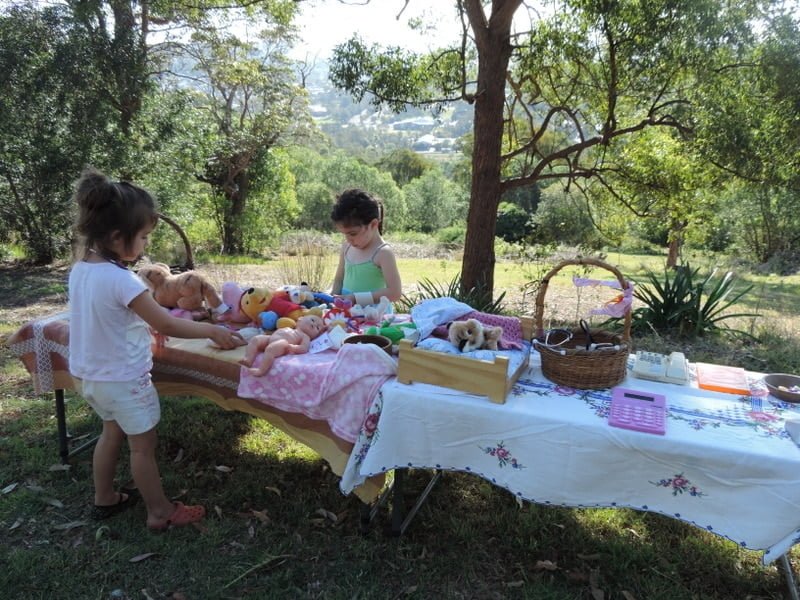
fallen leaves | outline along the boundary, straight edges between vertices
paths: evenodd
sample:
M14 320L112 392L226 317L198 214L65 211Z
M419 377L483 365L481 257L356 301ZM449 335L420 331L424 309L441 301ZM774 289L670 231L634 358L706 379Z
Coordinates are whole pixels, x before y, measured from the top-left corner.
M128 562L133 563L137 563L158 555L158 553L154 552L149 552L134 556L134 557L130 558Z
M53 526L53 530L64 530L64 531L84 526L87 524L85 521L71 521L66 523Z

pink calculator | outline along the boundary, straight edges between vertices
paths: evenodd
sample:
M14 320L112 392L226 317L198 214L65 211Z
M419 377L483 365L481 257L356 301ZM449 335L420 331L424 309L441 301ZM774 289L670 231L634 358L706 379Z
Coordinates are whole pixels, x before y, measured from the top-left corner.
M666 413L666 399L663 395L617 387L612 390L612 397L608 422L612 426L661 435L665 435Z

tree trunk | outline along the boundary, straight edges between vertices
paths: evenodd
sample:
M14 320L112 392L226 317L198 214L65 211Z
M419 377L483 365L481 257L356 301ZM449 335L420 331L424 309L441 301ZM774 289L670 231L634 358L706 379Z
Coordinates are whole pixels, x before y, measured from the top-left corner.
M246 170L241 170L225 186L223 190L227 207L223 216L223 254L232 255L243 254L246 250L244 242L242 222L249 191L249 177Z
M681 221L682 222L673 223L670 229L668 249L668 254L666 264L666 268L677 268L680 252L682 247L684 230L687 224Z
M472 158L471 191L467 225L468 236L465 241L461 279L462 291L473 289L483 290L486 299L491 299L495 264L494 241L497 212L502 190L501 177L501 154L503 134L505 97L505 78L512 49L509 40L513 15L520 4L520 0L494 0L492 14L487 23L484 17L480 0L467 0L465 4L478 49L478 73L474 112L474 145Z

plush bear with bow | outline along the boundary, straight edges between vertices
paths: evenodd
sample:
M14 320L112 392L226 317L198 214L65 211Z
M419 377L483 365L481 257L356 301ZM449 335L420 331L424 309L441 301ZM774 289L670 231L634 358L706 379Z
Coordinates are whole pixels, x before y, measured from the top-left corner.
M139 268L138 274L150 289L156 302L163 307L170 309L180 309L191 312L194 319L208 317L207 309L216 315L222 314L228 310L228 306L224 304L220 296L205 275L193 270L173 275L167 265L163 263L150 263Z
M475 319L468 319L465 321L455 321L450 324L448 328L448 340L462 352L467 352L480 349L498 350L498 343L502 335L504 329L500 326L487 326Z

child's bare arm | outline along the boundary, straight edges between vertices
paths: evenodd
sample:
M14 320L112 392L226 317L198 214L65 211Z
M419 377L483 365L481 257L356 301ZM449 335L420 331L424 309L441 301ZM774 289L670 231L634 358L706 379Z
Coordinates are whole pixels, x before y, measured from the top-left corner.
M334 278L331 290L331 294L336 295L341 294L344 276L344 265L345 261L344 257L345 247L343 244L339 257L339 260L336 272Z
M386 282L386 288L372 291L373 303L379 302L382 296L386 296L390 302L397 302L402 296L402 283L394 252L388 247L384 247L375 258L375 264L380 267Z
M196 322L171 316L165 309L156 303L151 293L143 291L129 305L132 310L155 330L162 335L183 338L210 338L220 347L224 349L231 349L246 343L239 333L220 326L209 323Z

